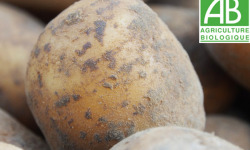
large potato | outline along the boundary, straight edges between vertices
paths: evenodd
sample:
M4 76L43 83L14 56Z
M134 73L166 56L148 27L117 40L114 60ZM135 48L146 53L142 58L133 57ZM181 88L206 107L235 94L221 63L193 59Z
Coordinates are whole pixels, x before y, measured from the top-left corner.
M223 44L218 43L214 44L207 44L209 50L213 57L218 63L220 65L237 81L249 90L250 90L250 53L249 44Z
M0 141L6 143L14 145L21 148L25 150L48 150L48 147L42 139L38 137L22 125L9 115L7 113L0 109L0 121L1 119L0 128ZM1 146L0 144L0 148L1 150Z
M45 29L32 53L28 68L26 88L29 105L52 149L107 149L129 135L138 131L153 127L171 125L175 125L199 129L203 129L204 125L203 95L201 86L188 57L185 51L166 26L149 7L139 0L114 1L110 0L87 0L76 3L53 20Z
M210 134L196 130L187 128L175 127L159 127L157 128L150 129L140 132L139 132L123 140L114 146L111 150L241 150L239 147L235 146L230 143Z
M208 116L207 118L205 131L206 130L208 132L214 133L215 135L225 139L230 142L234 143L234 144L239 146L246 150L249 150L250 148L250 125L236 118L223 116Z
M41 24L25 13L15 8L9 6L5 4L0 3L0 52L0 106L11 114L24 124L30 128L35 129L36 125L28 107L26 100L24 85L25 74L31 50L32 50L40 33L41 33L43 28Z
M188 53L192 62L201 82L203 88L204 94L204 104L206 113L214 113L222 111L226 109L236 97L238 91L238 87L234 82L214 61L210 56L204 44L199 44L199 32L198 34L199 29L198 24L199 20L198 11L191 9L186 9L179 7L163 5L150 5L150 6L168 26L182 44Z
M72 4L80 0L1 0L1 1L13 4L18 6L29 10L33 10L33 11L38 9L41 13L41 11L46 13L47 12L57 12L57 13L62 11L68 7ZM144 0L145 2L149 0Z

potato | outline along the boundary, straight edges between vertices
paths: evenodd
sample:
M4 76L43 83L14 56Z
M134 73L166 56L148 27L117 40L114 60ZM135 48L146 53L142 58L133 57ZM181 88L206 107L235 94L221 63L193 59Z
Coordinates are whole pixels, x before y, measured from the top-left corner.
M206 113L216 113L221 112L228 109L234 101L236 98L239 91L238 85L234 82L232 78L227 75L216 63L210 56L204 44L200 44L197 48L188 52L190 56L192 62L199 77L203 87L204 95L204 105Z
M211 132L215 134L215 135L225 139L230 142L241 147L246 150L249 150L250 148L250 125L236 118L227 116L208 116L207 119L206 124L206 128L204 129L208 132Z
M13 145L2 142L0 142L0 149L3 150L24 150Z
M22 123L30 128L35 129L36 125L31 113L26 102L26 99L24 85L25 75L30 53L34 46L37 39L43 28L43 26L37 21L22 11L15 8L2 3L0 3L0 33L0 78L0 107L1 107L10 113L15 117Z
M205 120L203 106L203 96L202 89L188 56L180 44L166 26L149 7L140 0L115 1L111 0L84 0L76 3L57 17L48 25L38 41L36 46L32 53L28 68L26 80L26 89L29 105L52 149L108 149L116 143L129 135L138 131L153 127L171 125L175 125L199 129L203 129Z
M189 8L199 9L199 0L150 0L155 3L160 3L170 5ZM198 22L197 23L198 25Z
M157 127L159 128L154 128L139 132L123 140L110 149L113 150L183 150L181 149L190 150L241 150L239 147L235 146L230 143L210 134L196 130L188 128L178 127Z
M213 57L218 63L220 65L237 81L243 86L249 90L250 90L250 53L249 46L250 44L221 44L217 43L215 44L207 44L207 46L210 52Z
M72 4L80 0L20 0L1 0L1 1L13 4L18 6L29 10L34 10L32 11L39 9L41 11L45 11L45 13L49 11L50 12L58 12L58 13L62 11L68 7ZM145 2L149 0L144 0Z
M48 150L48 147L42 139L34 134L22 125L9 115L7 113L0 109L0 121L1 119L0 128L0 141L3 142L14 145L21 148L25 150ZM1 145L0 147L1 149Z
M199 29L198 24L199 20L198 11L191 9L186 9L179 7L163 5L149 5L169 27L170 29L181 43L188 53L201 82L203 87L204 95L204 104L206 113L213 113L220 112L228 108L232 102L235 98L238 92L238 87L234 82L214 61L210 56L204 44L199 44L199 32L198 34ZM185 26L182 25L185 24Z

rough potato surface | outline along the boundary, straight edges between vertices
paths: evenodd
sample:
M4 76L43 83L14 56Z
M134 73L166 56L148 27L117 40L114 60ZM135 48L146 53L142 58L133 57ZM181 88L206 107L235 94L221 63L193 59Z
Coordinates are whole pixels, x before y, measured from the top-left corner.
M37 127L30 111L26 102L26 98L24 84L26 70L30 54L37 40L39 35L42 31L43 27L40 23L25 13L13 7L0 3L0 66L0 107L7 111L16 118L22 123L28 127L34 129Z
M167 24L169 28L177 38L186 50L189 51L195 48L199 43L199 36L198 38L199 32L199 24L196 22L199 22L199 15L198 11L193 9L180 7L165 5L154 5L150 5L150 6L154 12L155 11L163 21L163 22Z
M48 146L47 145L43 140L34 134L22 125L9 115L7 113L0 109L0 141L6 143L14 145L25 150L49 150ZM0 149L2 148L0 143ZM5 150L7 149L2 149Z
M134 133L148 128L160 126L175 125L200 129L204 128L205 120L203 106L203 93L198 79L191 64L188 56L180 44L165 25L150 8L140 0L129 0L123 1L115 0L87 0L78 2L63 12L50 23L40 37L32 53L27 73L26 92L28 99L29 105L52 149L108 149L116 143Z
M225 116L208 116L207 118L205 131L208 132L213 133L217 136L222 138L232 143L241 147L246 150L249 150L250 148L250 126L248 123L244 122L243 121L233 117Z
M202 85L204 93L204 105L206 113L214 113L223 111L228 108L235 98L238 92L238 87L231 77L230 78L226 72L221 69L212 58L209 54L207 47L203 44L199 44L199 27L197 22L199 22L199 15L197 10L192 9L173 6L163 5L150 5L150 6L168 26L169 28L177 38L183 46L189 55L192 63L198 75Z
M139 132L125 139L110 149L113 150L183 150L181 149L190 150L242 150L242 149L230 143L211 134L188 128L178 127L157 127L159 128L154 128Z

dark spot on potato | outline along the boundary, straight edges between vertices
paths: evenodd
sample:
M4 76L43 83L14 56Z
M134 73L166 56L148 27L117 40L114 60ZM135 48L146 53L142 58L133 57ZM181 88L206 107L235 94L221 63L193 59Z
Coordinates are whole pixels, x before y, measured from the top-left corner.
M99 134L94 134L94 139L97 143L101 143L102 141L102 140Z
M129 102L126 100L125 99L122 103L122 107L124 107L128 106Z
M133 114L134 115L138 115L138 114L142 115L143 114L145 110L145 105L144 107L141 103L137 106L133 105L133 107L135 111Z
M147 72L141 71L139 73L140 78L146 78L147 74L145 73Z
M125 137L124 133L120 130L116 129L111 129L113 130L108 130L105 137L105 140L108 142L113 140L120 141L125 138Z
M98 91L95 89L94 88L93 93L96 93Z
M92 114L90 110L90 107L85 113L85 118L88 119L92 119Z
M85 62L82 69L83 72L86 72L89 67L90 71L94 71L98 69L97 64L97 62L100 60L94 61L93 59L89 59L86 61Z
M119 83L115 83L115 85L113 87L115 88L119 86L121 84Z
M126 72L126 73L130 73L132 70L132 64L125 64L121 67L120 67L119 71Z
M80 13L81 12L77 11L76 12L69 14L65 20L65 23L68 25L72 25L78 23L81 19Z
M60 141L61 142L63 143L60 145L61 146L57 148L61 149L76 149L75 144L71 141L70 140L67 134L66 134L60 129L59 128L56 121L52 118L50 118L51 126L54 130L55 128L55 130Z
M94 23L96 27L95 31L96 33L95 37L101 44L103 41L104 31L106 26L106 22L102 20L97 20L99 21L95 21Z
M103 85L103 87L108 88L112 90L113 89L113 85L107 82L104 82Z
M74 121L75 120L71 119L68 121L68 125L71 125Z
M109 2L111 3L107 6L106 7L97 9L96 11L98 15L102 15L105 11L109 10L113 10L114 6L115 6L119 5L120 1L115 1L113 0Z
M38 83L40 88L44 87L43 86L42 79L42 74L41 76L40 72L38 72Z
M60 56L60 60L64 60L65 58L65 54L63 54Z
M112 51L107 51L103 56L104 60L105 60L110 62L108 66L110 69L114 69L116 65L116 59L114 57L115 53Z
M86 132L81 131L80 134L80 138L84 140L86 138L87 134Z
M40 49L38 48L36 48L34 52L36 59L38 57L40 53Z
M83 55L83 51L81 50L75 50L75 51L78 56L82 56Z
M46 52L50 52L51 48L51 47L50 43L48 43L44 45L44 51Z
M109 78L113 80L117 80L118 79L117 75L110 75Z
M129 128L127 131L127 136L129 136L135 133L135 126L134 122L132 122L128 124Z
M84 32L88 35L91 33L92 29L93 28L89 28Z
M99 122L106 123L107 121L108 120L104 117L100 117L98 120Z
M87 42L87 43L83 45L83 50L85 50L85 51L90 48L92 47L90 46L92 46L90 42Z
M60 107L67 106L67 105L70 101L70 97L68 96L62 96L60 100L56 102L55 101L55 106L58 107Z
M72 96L75 101L78 101L80 99L80 95L74 94Z
M90 42L86 42L88 43L84 44L82 50L75 50L75 51L79 57L80 56L81 56L85 54L87 50L88 49L92 47L90 46L92 46Z

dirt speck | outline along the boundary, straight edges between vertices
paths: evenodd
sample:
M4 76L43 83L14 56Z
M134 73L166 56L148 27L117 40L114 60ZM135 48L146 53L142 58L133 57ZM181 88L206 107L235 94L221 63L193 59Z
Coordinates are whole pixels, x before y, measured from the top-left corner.
M103 85L103 87L108 88L112 90L113 89L113 85L107 82L104 82Z
M44 45L44 51L46 52L50 52L51 51L51 47L50 43L48 43Z
M116 60L114 56L115 54L115 52L111 51L107 51L103 56L104 60L109 61L110 62L108 66L110 69L115 69L116 64Z
M81 19L80 13L81 12L77 11L76 12L69 14L65 20L65 23L68 25L72 25L78 23Z
M94 71L98 69L97 64L98 60L96 61L93 60L93 59L89 59L86 61L85 62L83 65L82 71L85 72L86 72L89 67L90 71Z
M85 118L88 119L92 119L92 114L90 108L85 112Z
M40 72L38 72L38 83L40 88L44 87L43 86L42 80L42 76Z
M108 120L104 117L100 117L98 120L99 122L106 123L107 121Z
M130 73L132 70L132 64L125 64L121 67L120 67L119 71L126 72L126 73Z
M68 106L66 105L70 102L70 98L67 94L66 96L62 96L56 103L55 101L55 106L58 107Z
M125 99L122 103L122 107L124 107L128 106L129 102L126 100Z
M99 21L95 21L94 23L96 27L95 32L96 32L95 37L101 44L103 41L104 31L106 27L106 22L102 20L97 20Z
M146 78L147 74L145 73L147 72L141 71L139 73L140 78Z
M74 121L75 120L71 119L68 121L68 125L71 125Z
M94 139L97 143L101 143L102 141L101 136L98 134L94 134Z
M36 48L34 52L35 57L37 58L38 57L40 53L40 49L38 48Z
M118 79L117 75L110 75L109 78L113 80L117 80Z
M87 134L86 132L80 131L80 136L79 137L84 140L86 138Z
M140 103L138 106L133 105L133 107L135 111L133 114L134 115L139 115L137 114L142 115L143 114L145 110L145 106Z
M72 96L75 101L78 101L80 99L80 95L74 94Z
M120 130L116 129L111 129L113 130L108 130L106 134L105 139L107 142L114 140L116 141L120 141L125 138L125 137L124 133Z

